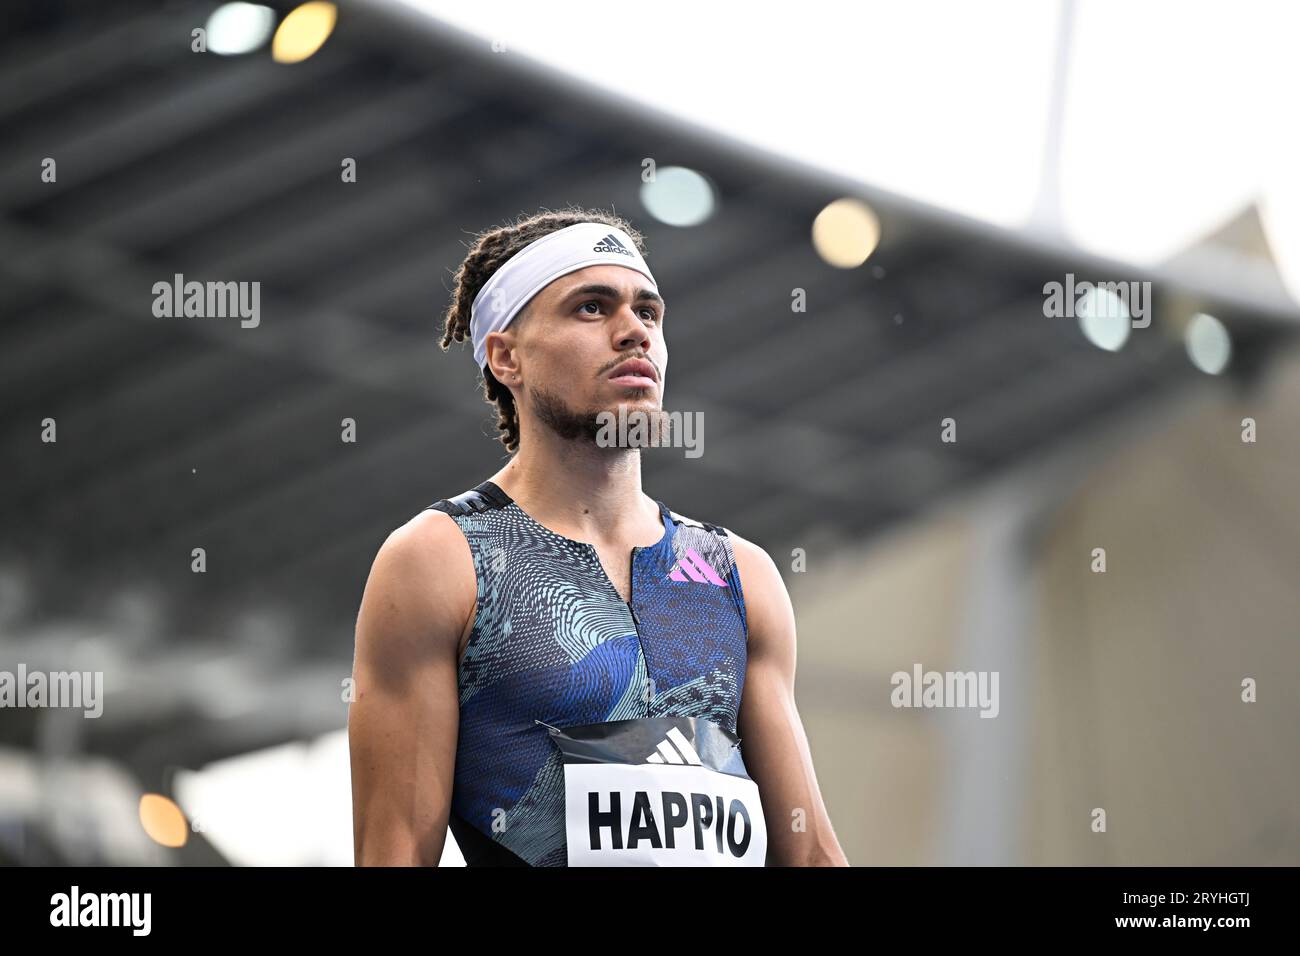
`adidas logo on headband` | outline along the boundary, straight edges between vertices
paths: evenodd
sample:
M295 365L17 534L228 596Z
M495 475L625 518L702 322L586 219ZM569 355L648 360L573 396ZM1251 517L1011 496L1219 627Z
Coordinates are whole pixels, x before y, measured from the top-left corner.
M597 245L593 247L592 251L600 253L620 253L632 257L633 253L624 246L616 236L611 233L605 236Z

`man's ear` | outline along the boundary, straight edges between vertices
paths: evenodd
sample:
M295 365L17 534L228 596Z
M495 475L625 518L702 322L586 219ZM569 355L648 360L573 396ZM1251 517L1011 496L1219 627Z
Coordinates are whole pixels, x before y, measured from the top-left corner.
M486 339L489 344L495 339L498 343L498 351L502 357L504 378L494 370L494 374L502 384L513 382L514 378L519 372L518 350L519 346L519 333L531 319L534 310L533 301L510 322L506 328L497 332L490 333ZM489 348L489 367L491 367L491 352Z
M511 329L500 332L491 332L485 341L488 357L487 366L499 383L506 384L512 382L518 373L516 342Z

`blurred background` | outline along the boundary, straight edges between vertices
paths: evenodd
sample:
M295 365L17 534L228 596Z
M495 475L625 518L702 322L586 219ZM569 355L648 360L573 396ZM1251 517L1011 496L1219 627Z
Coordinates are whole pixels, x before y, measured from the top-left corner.
M102 716L70 708L0 707L0 862L12 864L352 864L346 699L356 613L372 557L388 533L431 502L468 490L503 464L468 348L438 348L452 277L474 232L526 213L573 204L613 209L643 231L671 314L668 408L705 412L704 455L647 450L644 488L680 513L726 526L765 547L782 570L798 616L798 702L831 818L852 864L1294 865L1299 862L1300 594L1300 141L1293 115L1300 74L1291 50L1300 16L1282 3L1054 2L804 4L779 8L662 4L402 2L277 3L9 0L0 45L0 448L0 670L102 672ZM892 706L893 673L998 671L999 714ZM260 319L155 317L153 286L185 280L261 282ZM1082 281L1152 284L1144 318L1111 291L1079 296L1071 315L1050 314L1047 286ZM444 864L463 863L450 836Z

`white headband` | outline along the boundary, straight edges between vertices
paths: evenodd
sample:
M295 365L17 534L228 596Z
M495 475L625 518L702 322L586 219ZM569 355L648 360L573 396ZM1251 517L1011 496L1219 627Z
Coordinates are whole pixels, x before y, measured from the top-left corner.
M551 282L566 274L589 266L603 264L619 265L641 272L655 285L654 278L630 237L620 229L599 222L583 222L551 233L530 243L504 263L481 288L471 307L470 329L476 364L482 369L487 363L486 338L489 333L503 330L535 295Z

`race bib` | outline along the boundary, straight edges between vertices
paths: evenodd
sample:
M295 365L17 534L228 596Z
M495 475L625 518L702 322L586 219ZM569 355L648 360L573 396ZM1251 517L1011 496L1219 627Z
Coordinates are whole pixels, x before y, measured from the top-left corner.
M661 717L606 722L561 728L547 726L562 755L565 778L565 810L569 866L765 866L766 830L757 785L747 776L737 737L706 718Z

